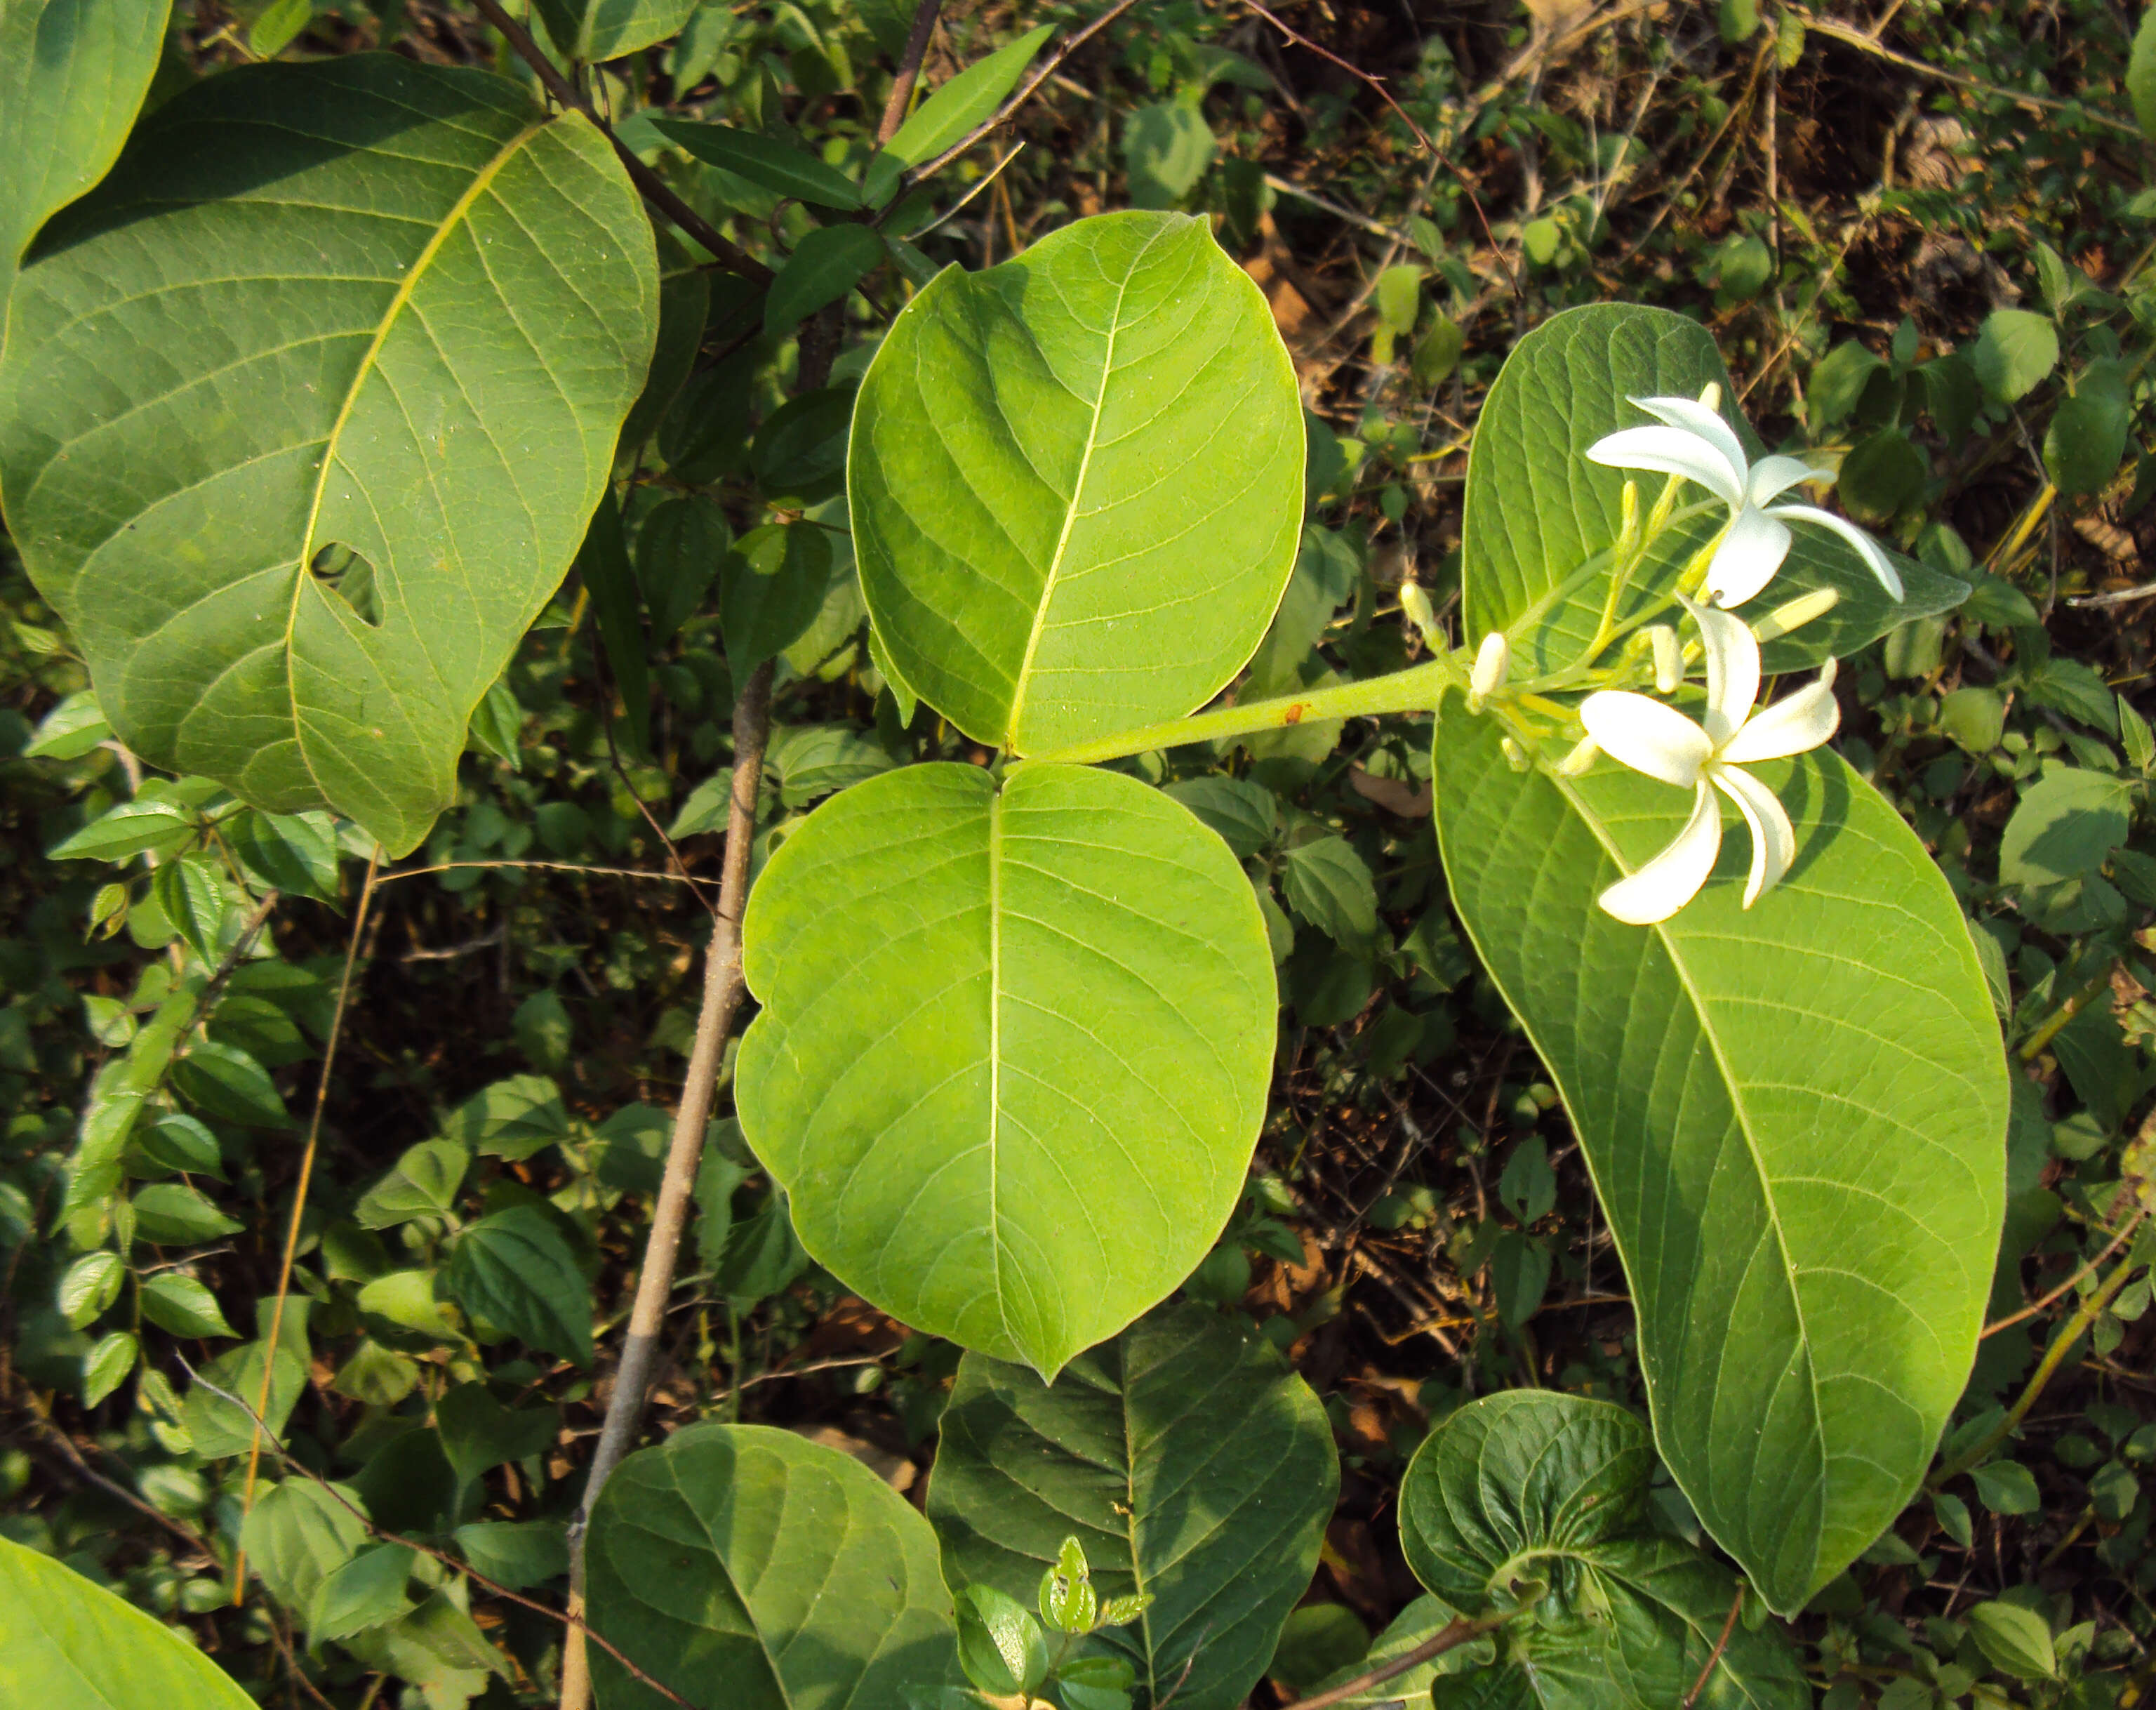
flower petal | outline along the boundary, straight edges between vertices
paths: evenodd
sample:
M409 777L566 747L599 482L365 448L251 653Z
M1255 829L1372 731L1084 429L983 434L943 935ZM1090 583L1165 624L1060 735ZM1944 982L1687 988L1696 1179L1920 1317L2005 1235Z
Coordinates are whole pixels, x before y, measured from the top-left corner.
M1750 829L1752 842L1750 870L1742 905L1747 909L1786 874L1795 856L1795 840L1793 827L1779 801L1762 783L1738 768L1717 763L1707 775L1738 806Z
M1676 786L1687 787L1697 783L1714 748L1706 732L1688 717L1664 703L1625 691L1599 691L1585 697L1578 710L1589 733L1599 747L1630 768Z
M1748 506L1738 511L1717 548L1702 586L1703 597L1731 609L1746 603L1764 588L1781 566L1792 540L1787 526L1774 519L1780 511L1764 511Z
M1630 398L1629 401L1671 427L1691 434L1711 444L1730 467L1740 490L1746 484L1749 465L1738 436L1718 411L1693 398L1661 396L1650 398Z
M1712 870L1719 851L1722 833L1721 814L1713 793L1702 780L1697 786L1692 812L1677 837L1636 872L1605 890L1598 900L1603 909L1619 920L1635 925L1652 924L1669 918L1695 896Z
M1820 679L1762 710L1718 748L1717 757L1727 763L1739 764L1786 757L1816 748L1830 740L1839 726L1839 707L1831 691L1833 675L1830 663Z
M1760 678L1759 647L1748 626L1732 614L1683 600L1700 631L1706 668L1707 707L1703 724L1707 734L1718 752L1743 727L1757 697Z
M1778 506L1764 513L1770 517L1806 522L1825 527L1843 538L1856 550L1888 594L1897 602L1904 598L1904 588L1897 572L1877 542L1868 533L1839 516L1807 505Z
M1742 499L1741 477L1712 444L1691 434L1670 427L1641 427L1618 431L1593 444L1585 454L1590 461L1620 469L1650 470L1682 476L1702 485L1733 508Z
M1808 480L1824 478L1826 473L1797 458L1772 454L1751 467L1746 486L1747 502L1754 506L1767 506L1786 490Z

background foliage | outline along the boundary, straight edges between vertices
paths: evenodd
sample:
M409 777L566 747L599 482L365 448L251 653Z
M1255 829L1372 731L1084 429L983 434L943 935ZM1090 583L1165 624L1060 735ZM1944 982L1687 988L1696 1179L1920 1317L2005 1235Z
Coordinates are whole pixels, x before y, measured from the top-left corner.
M1958 610L1916 619L1845 673L1840 746L1935 852L1974 928L2018 1071L1992 1323L1933 1487L1793 1625L1810 1687L1833 1706L2138 1702L2156 1675L2156 1556L2142 1472L2156 1458L2156 1348L2141 1233L2156 1037L2143 373L2155 313L2156 196L2137 118L2156 103L2114 6L1917 3L1859 13L1719 5L1134 6L1064 64L1014 120L901 210L885 253L818 215L852 207L912 11L862 4L540 5L549 39L586 59L596 104L639 157L723 234L780 273L769 293L694 267L662 228L655 357L621 452L633 490L498 674L474 657L435 721L478 701L452 806L412 852L369 876L372 840L347 820L243 809L203 778L146 774L83 695L110 603L63 614L0 558L0 1529L181 1628L264 1702L547 1702L561 1629L454 1571L558 1606L562 1553L618 1344L696 1009L705 916L685 893L716 871L734 688L762 658L782 660L757 855L831 793L916 759L971 759L867 644L834 491L839 429L875 339L918 282L946 260L979 268L1086 213L1136 204L1214 217L1282 330L1309 409L1309 524L1289 594L1245 675L1259 693L1409 663L1420 644L1397 609L1410 573L1443 607L1457 588L1463 450L1507 351L1555 310L1611 299L1653 302L1709 326L1770 443L1835 461L1840 504L1926 564L1972 583ZM1409 1456L1465 1399L1547 1386L1643 1407L1624 1279L1551 1084L1453 918L1431 839L1427 728L1306 725L1234 744L1167 783L1243 863L1271 936L1285 1003L1265 1132L1226 1235L1147 1333L1201 1338L1237 1327L1285 1353L1320 1399L1342 1479L1307 1582L1293 1516L1268 1563L1299 1599L1276 1654L1217 1635L1221 1677L1282 1703L1430 1614L1399 1549ZM865 1469L819 1493L918 1553L901 1501L919 1502L947 1404L953 1441L1012 1405L1022 1374L900 1326L849 1298L795 1242L777 1189L723 1119L700 1176L693 1263L667 1318L657 1417L675 1457L796 1456L759 1428L806 1434ZM181 0L150 102L197 100L198 75L267 58L339 65L388 45L439 86L481 65L533 82L475 11L430 2ZM1658 1540L1697 1539L1697 1523L1663 1475L1646 1474L1632 1530L1595 1541L1613 1586L1645 1584ZM1086 14L950 8L927 57L937 84L1040 28ZM366 543L247 520L315 565L326 616L367 627ZM982 1579L1022 1594L1060 1538L977 1539ZM249 1468L250 1402L266 1380L297 1466ZM829 386L795 396L804 328L844 304ZM24 238L83 184L29 185L0 214ZM112 1136L108 1168L63 1171L87 1117ZM302 1243L280 1289L284 1225L311 1157ZM1715 1597L1668 1594L1702 1656ZM1144 1630L1088 1641L1153 1666ZM29 110L0 82L0 141ZM944 138L901 133L906 158L931 159Z

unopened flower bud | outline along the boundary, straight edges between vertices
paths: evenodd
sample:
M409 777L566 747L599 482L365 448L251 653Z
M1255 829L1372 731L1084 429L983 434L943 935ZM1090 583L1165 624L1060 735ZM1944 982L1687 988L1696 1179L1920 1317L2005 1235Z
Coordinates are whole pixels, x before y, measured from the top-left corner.
M1718 409L1722 390L1718 383L1710 381L1703 386L1698 396L1698 402L1709 410Z
M1615 562L1620 565L1627 562L1638 549L1642 541L1638 486L1635 480L1628 478L1624 484L1620 498L1620 524L1619 536L1614 550Z
M1666 695L1673 693L1684 680L1683 652L1676 630L1667 625L1653 625L1647 631L1654 658L1655 682L1657 691Z
M1591 768L1599 752L1598 746L1591 737L1583 737L1558 764L1557 770L1561 776L1569 778L1581 776Z
M1471 673L1468 698L1469 711L1479 712L1490 695L1503 684L1509 670L1509 644L1503 631L1494 630L1486 634L1479 648Z
M1683 477L1672 475L1666 480L1663 489L1650 512L1645 528L1645 537L1651 539L1658 537L1667 526L1674 511Z
M1426 642L1434 646L1439 645L1435 610L1425 591L1414 581L1403 583L1400 590L1400 600L1403 611L1420 633Z
M1840 601L1837 589L1820 587L1775 609L1752 626L1756 639L1763 644L1789 634L1832 610Z
M1501 751L1511 768L1516 773L1524 773L1529 769L1530 763L1529 757L1518 742L1512 737L1507 736L1501 740Z

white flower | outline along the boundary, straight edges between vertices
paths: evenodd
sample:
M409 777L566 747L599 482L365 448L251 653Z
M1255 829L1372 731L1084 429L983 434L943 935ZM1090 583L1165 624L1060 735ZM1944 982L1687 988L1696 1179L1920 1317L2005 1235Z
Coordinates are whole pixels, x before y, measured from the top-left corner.
M1854 547L1891 597L1902 599L1903 586L1892 562L1869 535L1840 516L1811 506L1771 502L1789 489L1821 473L1799 459L1775 454L1750 465L1738 435L1717 410L1697 400L1672 397L1630 398L1630 401L1663 424L1623 429L1598 440L1585 454L1590 460L1611 467L1680 475L1705 487L1730 506L1730 520L1707 571L1702 598L1727 608L1743 604L1766 587L1786 557L1792 538L1787 522L1799 521L1830 530Z
M1760 675L1758 645L1744 624L1732 614L1686 602L1701 630L1706 663L1707 706L1703 726L1662 702L1633 692L1605 691L1587 696L1578 712L1595 745L1635 771L1696 792L1691 815L1677 838L1636 872L1606 890L1599 899L1603 909L1628 924L1651 924L1671 917L1699 891L1715 864L1722 835L1717 788L1734 801L1751 831L1752 860L1743 906L1748 908L1786 872L1794 856L1795 834L1787 814L1774 794L1741 766L1808 751L1825 743L1838 727L1839 711L1831 692L1835 667L1830 660L1815 682L1753 715Z
M1467 702L1470 711L1479 711L1489 696L1505 682L1510 669L1509 642L1502 630L1492 630L1485 635L1471 667Z

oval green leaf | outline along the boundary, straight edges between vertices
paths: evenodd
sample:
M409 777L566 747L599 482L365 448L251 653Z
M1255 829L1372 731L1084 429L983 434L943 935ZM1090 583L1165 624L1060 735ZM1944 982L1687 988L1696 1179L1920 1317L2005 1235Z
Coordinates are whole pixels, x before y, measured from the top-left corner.
M13 163L0 182L0 329L4 329L8 289L17 260L45 220L95 184L116 158L157 66L170 6L163 0L0 0L0 158Z
M901 1705L906 1688L959 1684L952 1600L941 1578L936 1539L927 1522L871 1471L855 1459L775 1428L711 1424L691 1426L621 1462L594 1507L588 1542L588 1609L593 1625L638 1666L701 1710L796 1710L806 1705ZM657 1710L667 1702L595 1648L592 1666L602 1710Z
M786 1189L804 1247L853 1288L905 1323L1051 1375L1080 1350L1114 1333L1172 1289L1212 1245L1240 1191L1266 1099L1276 994L1266 937L1249 883L1223 843L1177 804L1125 775L1059 764L1022 765L998 783L985 769L942 763L891 772L834 796L783 845L753 890L744 928L745 978L764 1006L740 1049L737 1105L746 1137Z
M253 1701L191 1641L51 1559L0 1537L0 1679L10 1702L80 1710L253 1710Z
M589 1369L593 1356L589 1286L566 1240L541 1209L528 1206L511 1206L480 1220L463 1233L451 1256L448 1276L449 1290L467 1313L531 1346L570 1359L581 1368Z
M1527 334L1509 357L1478 418L1466 501L1463 549L1471 568L1465 593L1466 631L1471 641L1493 629L1510 634L1516 677L1570 665L1593 637L1608 597L1610 548L1618 537L1625 472L1588 462L1585 449L1614 431L1650 421L1628 396L1697 395L1709 382L1722 388L1722 412L1754 459L1762 448L1731 403L1736 392L1710 334L1696 322L1666 310L1609 304L1563 311ZM1799 524L1780 572L1745 612L1753 619L1814 589L1833 588L1838 602L1830 612L1763 648L1763 665L1769 674L1802 669L1848 654L1908 619L1953 609L1969 593L1966 583L1890 551L1906 595L1895 603L1852 548L1824 530ZM1687 557L1722 525L1727 507L1695 485L1681 486L1670 530L1634 577L1618 616L1639 617L1650 603L1670 612L1668 592ZM1661 477L1637 475L1643 515L1661 495ZM1788 501L1815 502L1800 489Z
M1078 1535L1101 1600L1143 1590L1154 1600L1134 1622L1103 1630L1071 1653L1125 1657L1135 1669L1145 1706L1173 1695L1178 1710L1233 1710L1265 1670L1288 1613L1309 1584L1339 1480L1329 1424L1316 1396L1268 1344L1217 1313L1183 1301L1158 1308L1044 1384L1033 1371L973 1353L964 1358L945 1414L927 1505L955 1583L988 1584L1029 1605L1066 1536Z
M1604 762L1578 780L1511 769L1496 723L1446 710L1436 747L1437 815L1444 862L1463 922L1565 1096L1632 1285L1642 1361L1662 1456L1707 1526L1778 1610L1793 1611L1873 1540L1913 1492L1970 1369L2001 1225L2007 1081L2000 1039L1968 931L1939 869L1889 804L1828 750L1753 768L1789 810L1799 853L1789 876L1748 911L1739 906L1748 850L1740 826L1702 894L1659 927L1627 927L1600 911L1596 896L1673 838L1690 805L1678 791Z
M506 80L372 54L312 64L254 65L206 80L150 116L108 182L48 229L18 279L0 388L0 492L28 570L80 644L113 729L156 764L212 777L270 811L330 807L356 819L395 855L415 845L449 796L470 715L562 578L607 477L617 432L649 360L657 311L651 229L605 141L577 113L547 114Z
M1301 523L1304 431L1293 369L1257 286L1219 250L1204 220L1134 212L1081 221L980 275L948 269L913 299L871 362L856 405L848 473L855 551L875 629L906 684L974 740L1016 752L1040 752L1193 711L1224 687L1261 640L1292 568Z

